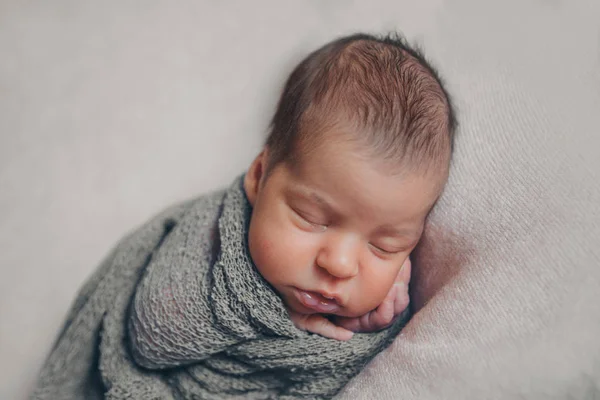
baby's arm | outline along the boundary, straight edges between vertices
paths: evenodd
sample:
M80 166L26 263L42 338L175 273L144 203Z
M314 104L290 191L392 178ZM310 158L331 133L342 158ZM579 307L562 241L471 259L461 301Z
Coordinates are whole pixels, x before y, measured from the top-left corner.
M393 322L395 317L399 315L405 310L409 303L408 285L411 277L411 262L409 257L400 269L394 284L383 301L377 308L362 316L354 318L340 317L333 318L333 322L319 314L306 315L291 312L291 317L297 327L310 332L334 339L341 340L348 340L352 338L353 332L374 332L385 328Z

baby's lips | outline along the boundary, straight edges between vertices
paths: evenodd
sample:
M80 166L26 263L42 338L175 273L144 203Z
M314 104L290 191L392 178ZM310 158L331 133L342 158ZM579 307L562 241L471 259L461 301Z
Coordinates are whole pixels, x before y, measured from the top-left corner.
M335 300L326 300L321 296L317 294L310 293L305 291L299 290L297 293L299 299L302 304L307 307L321 313L331 313L338 310L340 308Z

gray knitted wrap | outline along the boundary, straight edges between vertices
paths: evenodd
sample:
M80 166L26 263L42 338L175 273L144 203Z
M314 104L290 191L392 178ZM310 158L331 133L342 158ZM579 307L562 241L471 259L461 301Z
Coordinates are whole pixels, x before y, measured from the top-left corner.
M169 209L123 240L82 288L74 303L64 327L41 372L33 399L330 399L379 352L389 345L407 320L407 313L386 331L369 334L357 334L348 342L335 341L298 330L291 321L282 301L257 271L251 261L246 241L251 210L239 177L228 190L217 192Z

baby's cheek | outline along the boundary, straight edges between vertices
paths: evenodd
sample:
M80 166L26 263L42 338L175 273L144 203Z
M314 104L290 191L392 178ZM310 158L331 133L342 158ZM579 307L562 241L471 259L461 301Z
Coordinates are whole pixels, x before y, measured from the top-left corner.
M262 254L264 258L270 258L270 254L272 250L273 245L271 240L267 238L265 238L259 242L259 250L261 254Z
M255 241L253 248L252 257L255 264L258 269L263 275L269 271L271 265L277 262L273 260L273 244L271 240L267 239L259 239Z
M394 277L390 277L386 274L382 276L374 272L371 277L363 279L361 283L361 288L356 295L357 302L356 306L357 312L364 314L378 307L386 297L394 282Z
M270 253L277 262L278 272L282 281L302 287L311 284L312 280L310 277L315 257L315 251L314 238L309 234L305 234L291 230L278 232L277 239L273 241Z
M259 224L255 224L257 225L251 226L248 239L250 252L251 257L254 263L261 273L263 268L265 264L265 261L269 259L269 253L272 246L269 238L264 234L265 232Z
M263 230L254 237L254 242L251 248L253 260L257 268L264 278L272 284L280 283L285 275L286 266L289 258L289 253L286 248L287 239L280 234L276 228L269 230Z

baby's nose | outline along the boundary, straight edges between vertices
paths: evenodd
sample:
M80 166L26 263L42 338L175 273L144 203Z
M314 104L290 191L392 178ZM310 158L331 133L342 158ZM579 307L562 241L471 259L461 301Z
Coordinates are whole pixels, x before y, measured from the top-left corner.
M347 237L343 238L332 238L320 251L316 260L319 267L325 270L331 275L341 279L346 279L357 275L358 271L358 261L357 259L358 245L354 239Z

